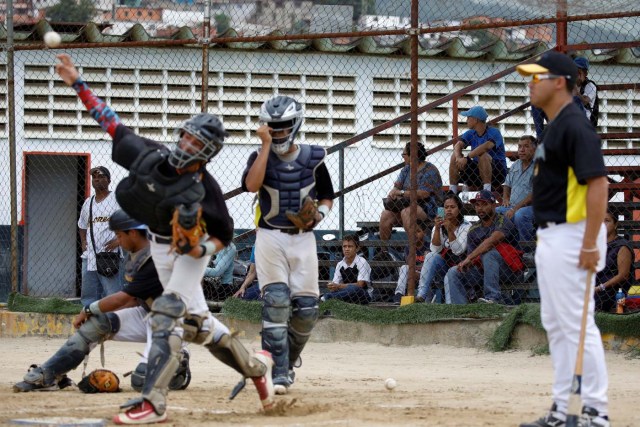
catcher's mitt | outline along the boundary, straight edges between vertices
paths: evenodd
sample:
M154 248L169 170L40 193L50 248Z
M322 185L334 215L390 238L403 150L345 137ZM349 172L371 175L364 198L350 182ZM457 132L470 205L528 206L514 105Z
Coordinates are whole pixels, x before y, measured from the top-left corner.
M119 387L120 382L118 376L112 371L105 369L96 369L82 379L78 384L78 388L85 393L98 393L107 392L109 393L121 391Z
M180 254L184 254L188 253L195 247L199 245L201 239L205 233L202 217L202 208L198 202L187 206L182 204L175 208L171 223L172 227L172 241L171 248Z
M304 230L309 230L313 228L316 224L316 217L317 209L316 202L308 195L303 201L302 206L298 212L286 211L285 213L288 219L298 228Z

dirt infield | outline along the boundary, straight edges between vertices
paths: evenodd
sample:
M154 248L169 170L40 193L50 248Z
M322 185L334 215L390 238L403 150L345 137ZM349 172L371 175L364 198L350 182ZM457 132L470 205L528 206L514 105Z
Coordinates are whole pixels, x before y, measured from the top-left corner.
M277 410L271 415L262 415L252 384L233 401L227 401L228 394L239 378L235 372L220 363L199 346L191 347L193 380L187 391L169 393L169 422L163 425L184 426L246 425L251 426L386 426L515 426L521 421L536 418L550 403L551 364L548 356L533 357L527 352L490 353L473 349L442 346L389 347L375 344L331 343L310 343L303 354L304 364L297 372L296 383L288 396L278 396ZM0 344L2 381L0 385L0 423L7 426L13 418L46 417L102 417L109 420L118 410L118 405L138 395L131 390L128 377L122 381L124 392L110 395L85 395L76 390L19 394L11 392L11 385L20 379L30 363L41 363L63 343L63 339L29 338L2 338ZM640 416L636 409L640 379L640 361L609 352L607 356L610 378L611 417L616 427L640 425ZM121 375L138 364L135 352L143 350L140 344L108 342L105 351L107 366ZM392 393L384 388L384 379L394 377L399 385ZM90 360L89 370L99 366L99 352L95 351ZM81 368L70 374L75 381L80 380ZM258 341L245 341L251 348L259 346Z

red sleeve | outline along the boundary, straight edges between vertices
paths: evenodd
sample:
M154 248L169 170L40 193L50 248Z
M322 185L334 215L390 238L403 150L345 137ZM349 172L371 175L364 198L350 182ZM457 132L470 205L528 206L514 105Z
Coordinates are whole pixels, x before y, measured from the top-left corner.
M116 128L121 122L118 115L101 99L91 90L86 82L79 78L72 86L76 91L79 97L91 115L112 138L114 137Z

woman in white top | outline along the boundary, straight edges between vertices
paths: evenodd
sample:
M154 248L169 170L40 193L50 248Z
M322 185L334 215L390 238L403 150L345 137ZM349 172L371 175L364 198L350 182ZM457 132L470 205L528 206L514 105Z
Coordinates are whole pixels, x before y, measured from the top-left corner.
M434 295L434 280L442 281L449 268L455 265L464 258L467 244L467 235L471 224L464 219L462 201L454 194L448 194L444 200L444 218L436 216L432 233L430 248L431 252L426 255L423 267L420 274L419 285L415 302L431 302Z

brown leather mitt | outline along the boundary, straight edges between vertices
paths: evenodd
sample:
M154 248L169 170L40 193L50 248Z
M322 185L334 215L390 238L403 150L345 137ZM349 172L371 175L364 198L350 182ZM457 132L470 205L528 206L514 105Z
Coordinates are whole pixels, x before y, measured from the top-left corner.
M82 379L78 384L78 388L85 393L109 393L121 391L119 387L120 382L118 376L112 371L105 369L96 369Z
M316 202L308 195L303 201L301 208L298 212L286 211L285 213L288 219L298 228L304 230L311 230L316 224L316 217L317 209Z
M184 254L188 253L195 247L199 245L201 239L205 233L202 217L202 207L198 202L190 205L180 205L175 208L171 223L172 227L172 242L171 246L173 250L180 254Z

